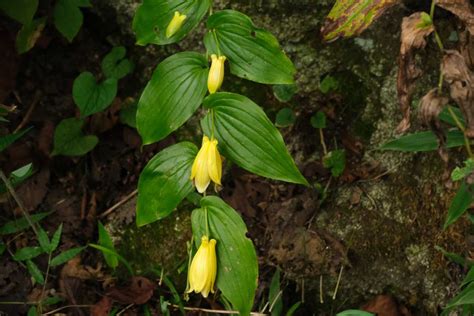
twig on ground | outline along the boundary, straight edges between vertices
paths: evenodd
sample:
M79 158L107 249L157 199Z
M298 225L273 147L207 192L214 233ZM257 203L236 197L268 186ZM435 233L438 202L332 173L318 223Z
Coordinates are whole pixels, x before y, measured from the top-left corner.
M101 214L100 213L99 218L103 218L107 216L121 206L127 202L132 198L138 193L138 189L136 189L121 200L117 203L111 207Z
M20 123L14 131L15 133L19 131L28 123L35 108L39 101L41 96L41 92L38 90L37 90L33 98L33 100L28 110Z

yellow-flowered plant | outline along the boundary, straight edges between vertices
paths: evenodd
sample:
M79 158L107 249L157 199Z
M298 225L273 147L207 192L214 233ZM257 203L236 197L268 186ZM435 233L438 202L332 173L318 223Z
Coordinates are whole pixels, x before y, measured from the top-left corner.
M214 284L216 279L217 269L216 246L216 240L214 239L209 240L209 236L203 236L201 240L201 244L193 259L188 271L188 293L194 292L201 293L203 297L207 297L210 292L214 294Z
M204 193L208 187L211 180L217 185L221 185L222 167L222 160L217 148L218 142L215 138L210 139L206 136L203 137L202 145L193 163L191 173L191 180L194 180L194 183L199 193Z
M224 66L226 58L225 56L218 56L212 53L211 58L211 65L208 77L208 89L210 94L217 92L220 88L223 82L224 76Z
M185 20L187 16L182 14L178 11L176 11L172 19L168 25L166 31L166 37L169 38L173 36L181 27Z

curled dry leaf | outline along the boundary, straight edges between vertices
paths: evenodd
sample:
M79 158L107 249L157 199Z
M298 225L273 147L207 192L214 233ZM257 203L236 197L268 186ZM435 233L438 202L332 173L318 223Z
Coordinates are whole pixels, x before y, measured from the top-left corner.
M321 33L325 41L332 41L342 37L350 37L359 35L366 29L389 8L399 3L399 0L344 0L338 0L328 15L321 30Z
M435 88L430 91L423 97L421 101L420 114L423 124L424 124L430 127L437 137L438 141L438 152L443 160L443 161L448 162L448 153L445 147L446 140L446 136L440 124L439 115L443 108L448 104L449 100L447 97L442 96L438 95L438 89Z
M474 35L469 32L465 30L465 31L459 33L459 50L465 59L466 63L470 70L474 70Z
M444 9L449 11L455 15L465 24L471 35L474 35L474 9L469 0L437 0L436 5Z
M111 289L107 292L107 296L113 300L117 301L122 304L144 304L152 297L155 288L155 284L151 281L144 277L134 276L131 280L131 285L124 287L115 287Z
M458 104L466 120L466 128L465 133L467 137L474 138L474 74L469 69L463 56L457 51L453 50L449 50L445 52L442 63L442 70L445 82L449 85L451 98Z
M400 133L407 131L410 126L410 108L412 97L413 86L416 80L423 72L417 67L415 59L415 50L424 48L426 46L426 42L425 38L432 33L434 30L432 23L427 26L423 18L423 12L417 12L408 17L404 17L401 28L401 43L399 61L398 60L399 65L397 81L397 89L399 102L403 117L396 131Z

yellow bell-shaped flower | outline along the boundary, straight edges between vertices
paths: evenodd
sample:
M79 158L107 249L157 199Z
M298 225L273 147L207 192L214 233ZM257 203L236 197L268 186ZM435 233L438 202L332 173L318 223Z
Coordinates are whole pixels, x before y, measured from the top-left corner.
M172 19L168 25L166 31L166 37L169 38L173 36L181 27L185 20L187 16L185 15L180 14L180 12L178 11L176 11Z
M221 86L223 82L224 76L224 65L226 58L225 56L218 56L212 53L211 57L211 61L212 61L208 77L208 89L210 94L212 94L216 92Z
M209 185L211 180L217 185L221 185L222 167L222 160L217 148L218 141L212 138L211 141L207 136L203 136L202 146L197 155L192 166L191 175L190 179L193 180L196 187L199 193L204 193Z
M200 246L192 261L188 271L188 283L189 281L188 293L194 292L201 293L203 297L207 297L210 292L214 293L214 285L216 278L217 270L216 247L216 240L214 239L209 240L208 236L203 236L201 242Z

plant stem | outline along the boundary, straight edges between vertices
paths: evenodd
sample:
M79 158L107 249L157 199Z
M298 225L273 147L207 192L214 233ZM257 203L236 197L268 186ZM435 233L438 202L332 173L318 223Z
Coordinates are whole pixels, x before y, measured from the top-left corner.
M52 255L52 252L49 252L48 259L47 268L45 276L45 278L41 294L40 298L43 298L44 296L44 292L45 292L48 279L49 275L51 259ZM42 311L42 301L40 301L38 307L41 315Z
M327 154L327 149L324 138L323 129L321 128L319 128L320 142L323 148L324 155L326 156Z
M13 197L23 214L28 223L31 227L37 237L38 237L38 232L35 225L31 219L29 213L24 206L22 202L17 195L11 183L4 173L3 170L0 170L0 177L1 179L4 183L11 196Z

